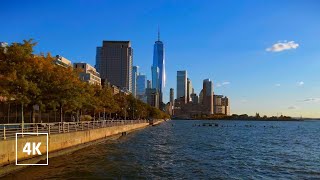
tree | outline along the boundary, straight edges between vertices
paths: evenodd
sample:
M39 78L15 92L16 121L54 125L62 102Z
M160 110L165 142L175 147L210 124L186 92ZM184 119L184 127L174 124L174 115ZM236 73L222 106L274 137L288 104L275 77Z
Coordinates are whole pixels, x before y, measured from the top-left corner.
M36 82L37 77L35 71L35 67L39 65L38 63L38 59L34 58L33 51L33 47L37 44L32 42L32 39L27 41L25 40L21 43L14 43L7 47L5 52L2 47L0 53L0 71L1 83L0 94L4 96L8 99L13 99L21 104L21 120L24 124L24 107L33 101L35 101L41 92Z

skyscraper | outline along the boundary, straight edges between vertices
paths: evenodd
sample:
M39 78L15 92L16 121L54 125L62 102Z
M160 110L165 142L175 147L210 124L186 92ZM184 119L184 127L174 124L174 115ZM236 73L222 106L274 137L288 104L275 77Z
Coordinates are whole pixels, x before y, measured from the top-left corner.
M154 107L159 108L159 92L154 88L147 88L146 90L147 102L149 105Z
M174 89L172 88L170 88L170 103L173 107L174 105Z
M135 98L137 94L137 78L139 71L139 66L133 66L132 71L132 94Z
M147 82L146 75L139 74L137 77L136 86L136 97L141 100L144 101L145 101L145 97L147 85Z
M103 47L97 47L96 61L96 65L97 69L100 74L102 79L106 80L112 84L117 86L124 90L128 90L128 91L132 92L132 72L133 54L133 50L131 47L131 41L103 41Z
M183 71L177 71L177 97L175 98L179 99L183 98L184 100L183 104L184 103L186 103L187 97L187 71L185 70Z
M191 99L191 94L193 93L192 89L193 89L191 80L188 78L187 79L187 102L193 101Z
M152 74L152 88L155 88L159 93L159 102L162 103L163 101L162 97L163 93L163 89L165 86L166 79L165 68L165 53L164 46L162 41L160 41L160 33L158 30L158 40L155 42L154 47L153 60L153 64L151 68Z
M151 83L151 81L149 80L147 80L147 88L152 88Z
M202 104L207 108L208 114L213 114L214 110L213 105L214 107L213 102L213 94L214 96L213 87L213 82L209 79L205 79L204 81L203 79L202 99L203 97Z

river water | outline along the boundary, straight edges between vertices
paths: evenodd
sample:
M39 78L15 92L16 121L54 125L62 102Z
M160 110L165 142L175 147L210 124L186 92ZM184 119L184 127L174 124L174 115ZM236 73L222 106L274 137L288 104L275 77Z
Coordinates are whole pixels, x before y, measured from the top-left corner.
M49 166L32 166L4 178L9 179L104 179L108 178L115 179L314 179L320 179L320 121L289 122L241 121L181 121L167 121L157 126L149 127L129 134L116 140L110 140L77 151L71 154L49 159ZM205 122L219 123L219 127L209 126L196 126Z

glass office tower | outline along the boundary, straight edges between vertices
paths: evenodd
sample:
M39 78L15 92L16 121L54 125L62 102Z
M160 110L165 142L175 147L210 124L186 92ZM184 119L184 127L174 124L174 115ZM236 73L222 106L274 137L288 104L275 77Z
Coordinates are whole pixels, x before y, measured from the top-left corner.
M155 42L154 47L153 60L153 64L151 68L152 74L152 88L157 89L157 90L159 93L159 102L162 103L163 101L162 96L163 92L163 88L165 87L166 78L165 69L165 57L164 46L162 41L160 41L160 34L158 31L158 40Z

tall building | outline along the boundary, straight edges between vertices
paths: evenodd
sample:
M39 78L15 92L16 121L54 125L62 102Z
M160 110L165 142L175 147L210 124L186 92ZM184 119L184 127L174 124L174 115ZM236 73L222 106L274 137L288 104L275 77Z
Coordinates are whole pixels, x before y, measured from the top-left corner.
M208 114L213 114L214 112L214 110L213 105L214 107L213 100L213 94L214 96L213 87L213 82L209 79L205 79L204 81L203 79L202 99L203 97L202 102L202 103L207 109Z
M101 53L102 47L97 47L96 50L96 63L95 67L99 72L100 66L100 62L102 51Z
M193 94L193 89L191 80L188 78L187 79L187 102L188 102L192 101L191 96L192 92Z
M147 88L152 88L151 81L149 80L147 80Z
M154 88L158 90L159 94L159 100L161 104L163 101L162 97L163 89L165 86L166 79L165 66L165 53L164 46L162 41L160 41L160 33L158 30L158 39L159 40L155 41L154 47L153 60L153 64L151 68L152 74L152 88Z
M118 86L123 90L132 92L132 72L133 54L133 50L131 47L131 41L103 41L102 47L97 47L96 64L97 69L101 76L101 78L106 80L112 84Z
M183 103L186 103L187 97L187 71L185 70L183 71L177 71L177 97L175 98L179 99L183 99Z
M78 70L79 72L79 76L80 80L85 81L83 82L88 82L90 84L101 85L101 80L100 75L96 70L95 68L90 65L86 63L74 63L74 69Z
M146 75L139 74L137 77L136 86L136 97L141 100L145 102L146 102L146 94L147 84L147 80Z
M174 105L174 89L172 88L170 88L170 103L173 107Z
M199 103L199 98L196 93L193 92L190 96L192 101L192 103L197 104Z
M159 108L159 91L158 93L157 89L153 88L147 88L146 90L147 102L149 105L154 107Z
M136 86L137 82L137 78L139 71L139 66L133 66L132 71L132 94L135 98L137 93L137 88Z
M225 107L225 111L224 114L229 116L230 114L230 102L229 98L225 96L225 97L221 99L221 103L223 107L224 106Z

